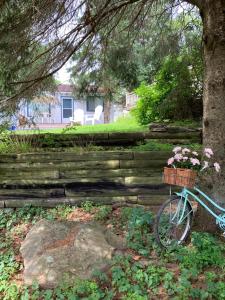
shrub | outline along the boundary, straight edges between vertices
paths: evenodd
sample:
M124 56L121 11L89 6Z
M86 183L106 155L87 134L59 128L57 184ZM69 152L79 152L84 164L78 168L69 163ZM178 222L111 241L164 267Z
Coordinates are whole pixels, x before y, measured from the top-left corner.
M196 79L190 66L190 59L184 55L183 56L175 57L170 56L165 59L160 69L155 77L155 81L150 85L142 83L135 91L139 98L137 106L134 110L134 113L137 119L140 124L147 124L155 120L171 119L173 120L199 118L202 114L202 105L201 92L195 90L194 86L196 85L195 81Z

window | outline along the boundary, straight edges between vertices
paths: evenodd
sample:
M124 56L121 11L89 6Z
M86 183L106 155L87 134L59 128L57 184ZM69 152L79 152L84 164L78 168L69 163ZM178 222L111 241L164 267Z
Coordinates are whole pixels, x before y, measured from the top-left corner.
M88 96L86 102L86 111L89 112L95 112L95 108L99 105L102 105L104 109L103 101L103 98L102 97L98 97L98 98L94 96Z
M68 118L72 117L73 110L72 103L72 99L67 98L63 98L63 118Z
M95 98L93 97L89 97L91 96L88 97L86 102L87 106L86 108L87 112L94 112L95 110Z

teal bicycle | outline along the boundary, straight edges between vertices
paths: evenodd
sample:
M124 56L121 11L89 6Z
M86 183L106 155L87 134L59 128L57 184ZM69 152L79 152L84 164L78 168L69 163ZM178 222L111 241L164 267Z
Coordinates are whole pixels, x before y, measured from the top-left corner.
M197 187L194 186L191 190L187 187L183 187L182 191L174 194L176 196L171 196L160 208L156 217L155 222L154 231L156 240L160 247L167 248L172 245L176 244L180 244L184 243L189 236L194 215L193 207L190 200L194 200L207 210L214 218L219 227L225 232L225 208L220 206L212 199ZM210 203L213 210L207 205ZM216 212L218 209L219 213Z

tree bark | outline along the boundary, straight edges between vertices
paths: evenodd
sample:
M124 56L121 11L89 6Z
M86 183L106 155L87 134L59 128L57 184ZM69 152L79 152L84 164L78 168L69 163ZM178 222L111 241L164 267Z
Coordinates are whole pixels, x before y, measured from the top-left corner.
M110 97L105 96L107 97L104 99L104 123L109 123L110 121L110 114L111 104Z
M208 175L204 179L203 185L212 197L217 200L217 202L225 204L225 0L205 0L203 6L200 10L203 22L203 35L204 57L205 70L204 77L203 111L203 143L204 147L210 147L214 152L214 158L221 166L221 171L219 175L215 174ZM203 208L200 208L197 214L197 222L200 229L211 232L215 230L215 220L207 214Z

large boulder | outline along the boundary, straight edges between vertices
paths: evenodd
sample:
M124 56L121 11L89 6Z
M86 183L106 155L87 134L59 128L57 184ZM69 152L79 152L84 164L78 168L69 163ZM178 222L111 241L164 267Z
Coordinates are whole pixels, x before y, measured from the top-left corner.
M24 262L24 279L26 284L31 285L34 281L44 288L54 288L64 280L73 282L76 278L85 279L91 279L94 269L106 269L112 257L116 250L125 248L125 242L120 238L107 229L98 224L93 222L87 223L83 223L68 221L53 221L41 220L33 226L22 244L20 249Z

